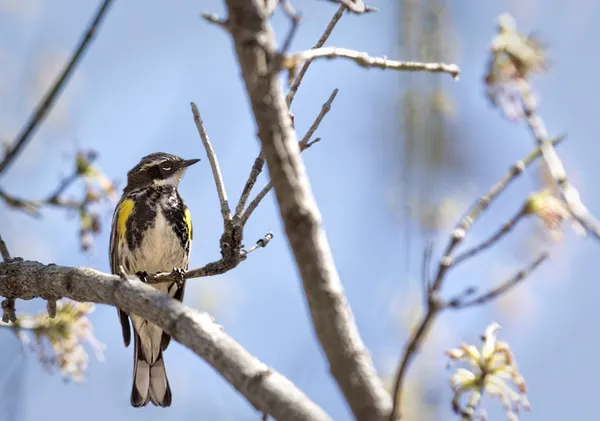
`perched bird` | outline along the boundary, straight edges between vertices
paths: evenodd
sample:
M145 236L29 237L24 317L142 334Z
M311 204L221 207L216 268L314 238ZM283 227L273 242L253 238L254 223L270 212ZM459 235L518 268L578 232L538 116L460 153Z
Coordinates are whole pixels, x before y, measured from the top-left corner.
M180 301L183 300L185 284L182 274L188 267L192 236L192 225L190 213L178 191L179 184L187 168L196 163L199 159L186 160L174 155L158 152L143 157L138 164L129 171L127 184L113 214L110 243L110 264L112 273L119 274L122 267L126 274L135 274L144 281L150 273L173 272L181 276L177 282L151 284L157 289ZM124 343L127 348L131 340L130 317L134 328L134 361L131 405L135 407L146 406L150 400L155 406L167 407L171 404L172 396L162 355L169 345L170 338L161 328L134 314L128 314L119 309L118 314L120 319Z

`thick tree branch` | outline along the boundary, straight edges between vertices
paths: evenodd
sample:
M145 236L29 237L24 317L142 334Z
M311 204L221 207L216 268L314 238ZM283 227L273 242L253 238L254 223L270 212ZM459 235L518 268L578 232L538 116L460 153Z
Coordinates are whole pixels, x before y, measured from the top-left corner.
M31 261L14 261L10 263L0 263L0 296L23 299L64 297L79 301L110 305L140 316L164 329L168 334L202 358L234 386L258 410L268 414L278 420L330 420L327 414L307 397L286 378L255 358L229 336L211 319L210 315L196 311L175 300L134 278L124 279L87 268L73 268L54 265L46 265Z
M391 401L375 371L372 361L359 335L352 313L344 295L343 290L321 222L321 218L300 156L300 150L281 85L276 72L266 72L279 57L274 37L261 0L227 0L229 26L256 121L263 151L274 187L286 233L296 260L302 279L315 330L330 363L330 369L357 419L373 421L384 419L391 407Z
M110 6L113 0L104 0L90 23L81 39L79 44L70 60L59 77L38 105L34 113L13 144L11 148L0 163L0 175L4 172L29 140L52 107L55 101L72 72L84 54L90 42L96 34L97 30Z

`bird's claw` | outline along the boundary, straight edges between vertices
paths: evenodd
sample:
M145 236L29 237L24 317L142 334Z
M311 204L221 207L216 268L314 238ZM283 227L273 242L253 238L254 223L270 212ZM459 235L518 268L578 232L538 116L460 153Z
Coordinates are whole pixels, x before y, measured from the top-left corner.
M175 282L177 283L178 288L182 288L184 286L185 278L185 270L181 268L174 268L172 272L172 274L175 278Z
M149 276L147 272L145 271L138 271L140 272L136 272L136 275L142 282L147 283Z

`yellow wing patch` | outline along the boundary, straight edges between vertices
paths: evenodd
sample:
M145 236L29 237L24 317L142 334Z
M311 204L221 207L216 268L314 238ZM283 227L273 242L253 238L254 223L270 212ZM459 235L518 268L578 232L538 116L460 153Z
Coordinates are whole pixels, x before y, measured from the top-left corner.
M186 207L184 211L184 219L187 227L189 240L190 242L193 238L193 233L191 215L189 209Z
M117 216L118 232L118 236L121 241L124 238L126 233L126 226L127 222L133 211L134 205L134 201L131 199L127 199L122 201L119 207Z

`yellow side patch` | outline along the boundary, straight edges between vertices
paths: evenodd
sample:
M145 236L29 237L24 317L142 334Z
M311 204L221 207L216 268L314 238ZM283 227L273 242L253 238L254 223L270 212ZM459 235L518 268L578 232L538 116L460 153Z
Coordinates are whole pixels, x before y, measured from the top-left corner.
M133 211L134 205L134 201L131 199L127 199L122 201L119 207L118 212L117 218L118 230L118 235L120 239L124 239L126 232L126 224Z
M190 242L193 238L193 233L192 226L191 215L189 209L186 207L184 211L184 219L188 230L189 238Z

